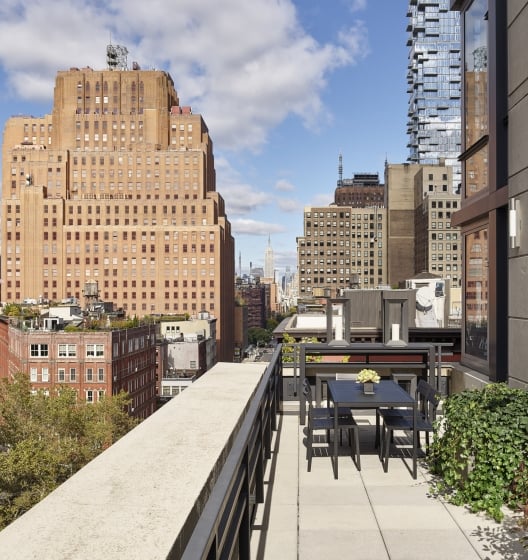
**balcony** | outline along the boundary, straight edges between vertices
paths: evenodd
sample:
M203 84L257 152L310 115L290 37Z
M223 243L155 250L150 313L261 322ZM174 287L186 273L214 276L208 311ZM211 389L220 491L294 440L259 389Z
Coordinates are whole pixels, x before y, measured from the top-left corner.
M384 473L373 447L372 419L367 413L358 417L362 427L362 470L358 472L343 447L339 480L334 480L331 463L324 450L313 459L312 472L306 472L304 433L295 402L282 402L280 346L269 363L218 364L179 396L172 400L0 533L1 560L42 559L181 559L304 559L327 557L373 559L446 559L522 558L510 526L497 524L430 497L426 471L420 469L417 481L412 478L405 458L391 458L388 473Z

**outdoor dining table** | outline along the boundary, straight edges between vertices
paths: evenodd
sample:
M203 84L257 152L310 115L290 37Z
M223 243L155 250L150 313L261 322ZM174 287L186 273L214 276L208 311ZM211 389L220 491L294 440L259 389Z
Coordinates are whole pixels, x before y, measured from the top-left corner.
M381 380L375 387L374 394L364 394L363 385L353 380L328 380L327 385L328 399L333 402L336 409L341 407L355 409L372 409L398 407L413 409L413 433L412 458L413 462L412 473L413 478L417 479L417 459L418 437L416 428L417 422L417 402L406 390L393 380ZM338 438L334 435L333 442L333 455L332 459L335 479L338 479ZM334 414L334 434L337 434L339 427L339 416ZM378 414L376 426L376 443L379 443L379 427Z

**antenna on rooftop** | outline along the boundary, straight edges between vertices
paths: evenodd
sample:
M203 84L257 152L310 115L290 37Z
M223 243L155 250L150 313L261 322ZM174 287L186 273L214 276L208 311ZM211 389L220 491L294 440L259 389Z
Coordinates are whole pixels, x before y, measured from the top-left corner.
M342 186L343 174L342 155L340 152L339 156L338 175L339 173L338 180L338 187Z
M127 59L128 51L126 47L121 45L115 45L109 44L106 51L107 55L107 65L110 70L127 70Z

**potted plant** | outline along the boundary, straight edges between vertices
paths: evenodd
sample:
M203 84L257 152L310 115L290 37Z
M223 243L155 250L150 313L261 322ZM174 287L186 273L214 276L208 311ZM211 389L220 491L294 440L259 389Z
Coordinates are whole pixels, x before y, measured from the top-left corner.
M381 379L379 375L375 370L366 368L361 370L358 375L357 379L357 383L363 383L363 390L365 394L374 394L374 384L379 383Z

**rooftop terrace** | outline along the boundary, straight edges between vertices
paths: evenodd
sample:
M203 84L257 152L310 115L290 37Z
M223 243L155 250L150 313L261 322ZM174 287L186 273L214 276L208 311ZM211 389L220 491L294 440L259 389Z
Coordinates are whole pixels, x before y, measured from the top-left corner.
M281 413L281 369L279 349L270 363L219 364L58 488L58 489L0 533L1 560L44 559L48 560L122 558L142 560L220 558L303 560L325 557L369 559L454 559L523 558L513 518L500 525L429 496L427 471L420 467L417 481L412 478L407 457L391 458L388 473L384 473L373 446L373 416L360 414L362 469L359 473L343 447L339 480L335 480L325 445L314 459L311 473L306 471L304 426L300 425L295 403L286 403Z

